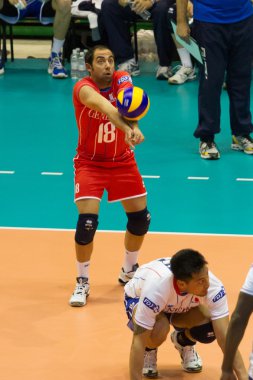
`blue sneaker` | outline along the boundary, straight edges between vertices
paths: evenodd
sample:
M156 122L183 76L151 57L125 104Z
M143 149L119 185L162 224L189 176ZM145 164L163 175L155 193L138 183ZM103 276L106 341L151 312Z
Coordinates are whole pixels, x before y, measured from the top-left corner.
M4 74L4 62L2 57L1 50L0 52L0 75Z
M48 73L52 75L52 77L57 78L67 78L68 76L66 71L62 64L62 56L60 52L60 54L54 53L56 52L51 52L51 55L49 59Z

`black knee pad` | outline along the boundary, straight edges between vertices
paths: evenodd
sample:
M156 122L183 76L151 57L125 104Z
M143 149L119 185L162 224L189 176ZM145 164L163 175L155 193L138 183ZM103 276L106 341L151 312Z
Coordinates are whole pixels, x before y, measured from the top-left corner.
M216 339L212 324L211 322L198 326L196 326L188 330L193 338L199 342L206 344L211 343Z
M145 209L137 212L126 213L128 220L127 226L127 230L134 235L141 236L147 233L148 231L151 218L152 217L146 207Z
M80 214L78 220L76 228L75 239L76 243L80 245L86 245L92 242L98 225L98 215L96 214Z

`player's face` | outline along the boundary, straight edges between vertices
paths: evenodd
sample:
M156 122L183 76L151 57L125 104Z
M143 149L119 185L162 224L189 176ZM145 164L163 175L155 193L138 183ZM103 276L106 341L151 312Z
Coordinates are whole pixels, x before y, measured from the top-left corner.
M115 70L115 65L114 58L112 52L108 49L101 50L97 49L99 50L95 50L92 65L89 67L90 69L91 78L96 82L101 85L105 84L105 86L111 83L113 73Z
M197 296L201 296L202 297L207 295L207 293L209 286L209 279L208 270L207 266L204 266L202 270L198 273L192 274L192 279L188 282L184 284L186 284L186 288L185 290L189 293L193 294Z

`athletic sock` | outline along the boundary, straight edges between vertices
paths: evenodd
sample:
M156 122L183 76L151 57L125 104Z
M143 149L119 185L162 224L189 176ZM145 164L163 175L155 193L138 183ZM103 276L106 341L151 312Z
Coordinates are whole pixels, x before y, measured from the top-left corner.
M83 277L88 279L89 281L89 273L90 265L90 261L82 262L76 261L77 269L77 276L79 277Z
M53 41L52 48L52 52L54 52L58 54L60 53L62 48L63 48L64 42L66 40L62 40L56 39L54 36Z
M131 252L127 250L125 250L125 256L123 264L123 268L125 272L129 272L132 271L132 268L137 262L139 251L133 251Z
M181 61L182 66L189 68L192 68L192 63L190 55L188 51L184 48L177 48L177 51Z

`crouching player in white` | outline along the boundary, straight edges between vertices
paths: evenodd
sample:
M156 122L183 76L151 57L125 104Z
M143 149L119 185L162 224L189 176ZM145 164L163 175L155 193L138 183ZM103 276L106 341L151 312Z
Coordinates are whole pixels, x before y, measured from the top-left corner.
M182 249L170 258L161 258L141 266L136 272L133 278L125 286L125 304L127 315L129 319L128 326L133 330L133 336L130 354L130 380L141 380L142 375L153 378L158 376L157 363L157 348L165 341L170 330L170 326L174 327L171 337L172 343L179 352L183 369L188 372L200 372L202 368L202 361L195 349L196 342L211 343L216 339L220 347L224 350L227 326L229 322L227 300L224 286L208 269L207 263L202 254L191 249ZM234 369L239 380L245 380L248 376L240 354L237 350L234 362Z

